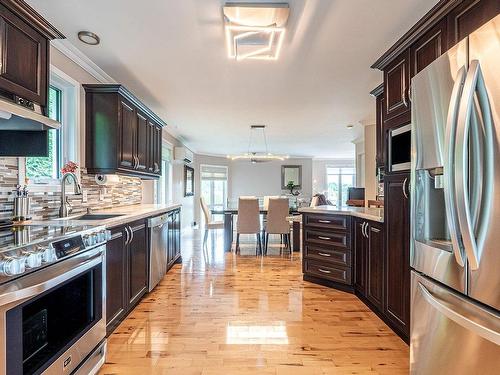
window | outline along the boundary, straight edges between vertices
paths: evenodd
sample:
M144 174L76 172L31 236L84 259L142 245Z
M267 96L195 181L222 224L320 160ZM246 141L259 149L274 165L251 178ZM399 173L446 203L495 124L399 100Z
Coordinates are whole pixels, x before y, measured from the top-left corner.
M345 168L333 167L327 166L326 170L327 174L328 198L333 204L339 207L346 205L346 203L348 196L348 187L355 187L355 177L356 175L355 168L349 167Z
M26 176L31 179L37 180L46 179L58 179L60 176L60 172L62 165L62 139L61 135L62 131L59 129L57 130L49 130L48 139L48 157L28 157L26 160ZM60 122L62 121L62 91L54 86L49 86L48 105L48 115L50 118Z
M158 180L156 198L156 202L160 204L166 204L172 202L172 178L173 180L172 171L172 167L171 156L172 152L171 149L163 145L162 154L162 174Z
M38 184L59 186L60 171L63 165L69 161L79 164L80 160L79 126L80 108L80 84L69 76L55 67L51 66L50 77L50 82L48 100L48 116L60 122L62 126L57 130L49 130L49 157L34 157L20 158L19 177L20 184L24 182L25 177L29 178L30 185L38 185Z
M201 189L201 195L204 199L209 209L223 209L225 205L227 198L228 169L226 166L206 165L200 165Z

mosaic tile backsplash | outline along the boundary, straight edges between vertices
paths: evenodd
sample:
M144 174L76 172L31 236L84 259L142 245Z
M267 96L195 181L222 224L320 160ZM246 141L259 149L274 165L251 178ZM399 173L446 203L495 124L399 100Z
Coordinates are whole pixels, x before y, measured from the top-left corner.
M95 179L95 175L88 174L82 169L81 178L82 189L87 192L87 202L82 202L82 196L77 196L69 195L69 201L73 208L71 215L86 212L88 207L101 209L142 203L142 184L140 178L121 176L119 178L119 183L111 186L101 186L96 184ZM0 220L6 220L11 218L13 206L13 192L18 182L18 158L0 158ZM40 220L58 217L60 204L60 191L52 186L48 186L42 191L29 192L32 199L31 213L34 220Z

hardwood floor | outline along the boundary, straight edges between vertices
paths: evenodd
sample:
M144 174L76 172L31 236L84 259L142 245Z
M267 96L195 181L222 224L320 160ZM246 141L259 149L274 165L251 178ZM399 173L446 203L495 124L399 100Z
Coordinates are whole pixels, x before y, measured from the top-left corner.
M243 243L241 255L224 254L222 233L211 237L208 245L202 250L199 231L194 233L194 238L183 238L183 264L174 266L154 291L147 296L109 338L107 361L98 375L125 374L238 375L243 374L301 375L332 374L408 374L409 349L381 320L353 295L302 281L300 256L286 254L279 256L277 245L271 246L268 258L255 257L255 247Z

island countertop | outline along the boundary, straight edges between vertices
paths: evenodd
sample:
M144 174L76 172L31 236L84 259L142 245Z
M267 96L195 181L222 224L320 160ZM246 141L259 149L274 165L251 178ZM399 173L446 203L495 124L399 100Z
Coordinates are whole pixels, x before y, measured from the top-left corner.
M345 206L347 207L339 207L334 206L324 205L323 206L309 207L305 207L299 208L298 212L305 213L319 214L342 215L348 215L365 219L383 223L384 221L384 210L381 208L355 207Z

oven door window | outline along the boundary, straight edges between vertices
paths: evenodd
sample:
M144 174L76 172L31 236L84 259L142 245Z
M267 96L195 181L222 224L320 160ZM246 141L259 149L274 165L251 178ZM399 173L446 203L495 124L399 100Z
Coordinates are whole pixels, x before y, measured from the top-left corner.
M7 325L7 373L29 375L41 373L97 322L102 318L102 265L99 265L34 298L8 311L6 315Z

